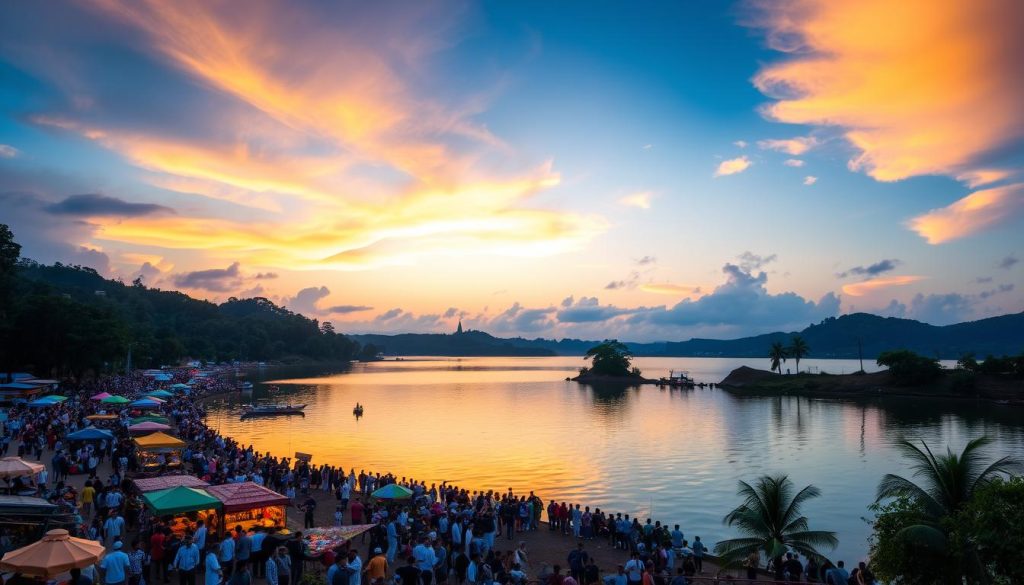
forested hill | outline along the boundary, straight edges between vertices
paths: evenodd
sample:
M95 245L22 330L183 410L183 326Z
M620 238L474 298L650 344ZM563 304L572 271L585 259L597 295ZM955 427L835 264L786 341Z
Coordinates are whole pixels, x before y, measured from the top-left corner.
M0 328L0 365L6 371L25 369L44 376L77 375L123 367L130 347L134 367L150 367L178 363L185 358L216 361L262 361L294 358L346 362L358 356L360 346L350 338L321 327L318 322L278 306L266 298L232 299L220 304L194 299L184 294L104 279L91 268L59 265L48 266L21 259L5 281L6 306Z
M945 326L935 326L908 319L887 318L865 313L857 313L825 320L798 332L778 332L732 340L692 339L687 341L643 343L627 342L627 346L638 356L695 357L765 357L773 341L780 341L787 345L793 335L801 335L811 349L811 357L826 358L858 358L858 342L862 345L864 358L873 360L882 351L901 348L944 359L956 359L969 352L975 353L979 358L989 355L1018 355L1024 348L1024 313L1010 314L977 321ZM481 332L471 331L462 334L357 335L352 337L363 343L371 342L386 349L389 354L410 355L581 355L599 342L595 340L563 339L559 340L511 338L507 339L496 338ZM487 350L483 352L478 349L485 342Z

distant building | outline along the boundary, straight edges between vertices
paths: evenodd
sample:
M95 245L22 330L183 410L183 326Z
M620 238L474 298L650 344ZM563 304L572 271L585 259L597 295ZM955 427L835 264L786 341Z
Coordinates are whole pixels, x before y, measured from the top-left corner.
M461 321L461 319L460 319L457 327L456 334L462 334L464 333Z

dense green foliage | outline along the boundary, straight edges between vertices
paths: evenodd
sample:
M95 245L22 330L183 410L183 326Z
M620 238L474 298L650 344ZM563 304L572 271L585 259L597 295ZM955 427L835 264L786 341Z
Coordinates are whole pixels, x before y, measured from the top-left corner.
M878 488L878 502L888 501L886 505L877 507L871 544L873 568L882 580L900 583L961 583L964 578L971 582L985 582L995 571L993 563L1007 551L995 544L991 532L1002 527L995 518L1002 505L1009 520L1022 517L1024 500L1012 498L1021 489L1012 483L1006 491L992 487L999 477L1020 470L1020 463L1008 456L989 462L983 461L981 450L991 441L984 437L970 441L959 455L949 451L935 455L925 443L920 447L905 441L899 444L918 482L892 474L883 477ZM988 536L984 545L980 539L982 532Z
M973 538L981 564L987 568L993 581L1008 583L1024 583L1024 566L1021 547L1024 542L1024 477L1015 476L1007 480L997 479L981 487L974 495L973 500L961 516L961 524L966 532Z
M210 361L250 360L257 361L296 358L347 362L359 353L359 344L327 327L322 330L317 321L291 312L265 298L231 299L221 305L191 298L181 293L148 288L137 282L130 285L105 279L89 267L57 265L47 266L23 259L12 262L5 250L13 243L5 225L0 236L2 298L8 298L0 328L0 370L26 369L40 375L77 376L123 367L130 349L134 367L150 367L178 363L187 358Z
M838 542L834 532L809 530L808 519L801 514L801 508L807 501L820 495L820 490L813 486L806 486L797 493L792 481L785 475L775 477L763 476L752 485L740 480L738 493L744 501L724 518L725 523L738 529L745 537L721 541L715 545L715 553L723 557L727 563L738 563L755 551L766 558L779 560L787 552L794 550L808 557L820 560L824 557L817 547L826 546L834 548Z
M878 365L887 367L898 384L905 385L915 385L927 383L935 379L941 375L941 367L937 359L919 355L909 350L901 349L882 352L876 360Z
M616 340L608 340L591 348L586 353L584 357L591 360L591 365L588 372L593 375L615 377L640 376L639 370L630 370L632 354L626 345Z

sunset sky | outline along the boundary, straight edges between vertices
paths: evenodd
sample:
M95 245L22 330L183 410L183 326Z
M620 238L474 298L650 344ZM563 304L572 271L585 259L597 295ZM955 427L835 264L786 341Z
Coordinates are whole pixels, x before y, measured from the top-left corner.
M348 332L451 331L457 323L501 335L649 340L725 337L804 327L827 317L861 310L943 324L1024 310L1024 5L1016 0L926 2L866 0L747 2L324 2L85 0L78 2L7 2L0 4L0 223L9 223L28 258L91 265L104 275L219 301L232 296L264 296Z

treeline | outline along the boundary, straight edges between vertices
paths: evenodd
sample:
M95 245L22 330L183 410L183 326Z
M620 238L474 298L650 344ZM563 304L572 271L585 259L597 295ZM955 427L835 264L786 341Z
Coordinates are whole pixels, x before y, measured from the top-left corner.
M231 299L221 304L194 299L182 293L149 288L139 281L129 284L105 279L92 268L59 264L44 265L20 257L20 248L7 226L0 224L0 369L7 371L26 369L40 375L77 377L123 368L130 350L133 367L152 367L178 363L186 358L219 362L236 360L263 361L294 358L327 361L345 361L378 353L375 347L363 348L349 337L335 332L329 322L322 324L278 306L266 298Z

